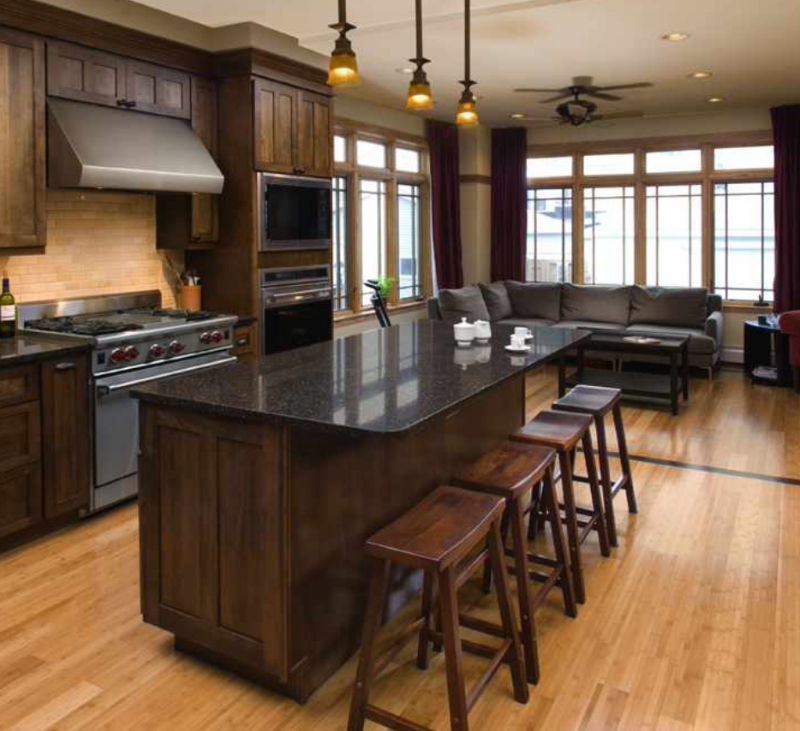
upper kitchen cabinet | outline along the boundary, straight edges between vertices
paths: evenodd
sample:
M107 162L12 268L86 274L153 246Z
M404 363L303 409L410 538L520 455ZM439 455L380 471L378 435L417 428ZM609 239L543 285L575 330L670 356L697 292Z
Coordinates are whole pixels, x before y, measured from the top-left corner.
M0 28L0 127L4 131L0 136L0 248L38 247L45 245L46 233L45 81L45 54L43 42L21 33Z
M218 160L218 130L217 113L218 107L216 82L194 77L191 83L192 105L191 125L194 131L202 141L214 159ZM194 194L192 198L191 223L191 240L196 243L216 242L218 238L218 196L207 194Z
M48 94L84 102L122 107L150 113L187 119L191 118L191 92L189 75L172 69L132 60L75 45L49 40L47 46L48 70Z
M331 177L331 155L330 98L321 94L304 91L288 85L258 78L253 82L254 104L254 164L257 171L326 177Z

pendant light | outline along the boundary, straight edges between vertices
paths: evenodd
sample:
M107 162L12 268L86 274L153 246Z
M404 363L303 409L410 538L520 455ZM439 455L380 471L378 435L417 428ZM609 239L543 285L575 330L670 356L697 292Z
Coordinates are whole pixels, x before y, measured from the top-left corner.
M357 85L360 81L357 64L356 55L352 48L351 43L346 34L357 27L346 21L346 0L339 0L338 4L339 12L339 21L329 27L339 32L330 60L328 79L328 84L333 87L344 88Z
M479 122L477 113L475 97L470 88L477 83L470 78L470 44L471 40L470 19L470 0L465 0L465 78L459 82L465 87L460 98L456 119L456 124L461 127L468 128L478 126Z
M422 0L415 0L416 10L416 57L409 60L417 65L410 83L407 104L407 111L421 111L430 110L433 106L433 101L430 84L423 66L431 61L423 56L422 4Z

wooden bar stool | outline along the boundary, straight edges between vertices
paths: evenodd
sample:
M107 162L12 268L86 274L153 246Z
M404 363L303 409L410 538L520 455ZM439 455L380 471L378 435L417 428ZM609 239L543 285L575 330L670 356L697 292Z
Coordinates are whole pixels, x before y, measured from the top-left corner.
M610 550L606 523L594 456L591 435L592 418L588 415L549 411L543 411L512 436L512 440L555 449L558 455L564 501L564 515L570 552L570 568L576 600L580 603L585 603L585 590L581 554L581 546L593 529L597 531L602 555L609 556ZM577 508L575 500L572 473L572 458L579 441L583 447L592 503L592 508ZM578 518L579 511L582 517Z
M396 641L376 652L376 639L381 626L391 567L396 565L425 571L420 620L411 625L410 630L419 632L417 664L422 670L428 666L429 641L438 639L438 631L431 628L431 615L436 584L443 631L451 731L468 731L468 713L504 661L510 663L515 700L526 703L529 697L520 642L513 615L499 529L505 502L499 497L446 486L437 489L404 516L372 536L367 542L366 550L373 563L362 647L351 704L348 731L362 731L366 719L398 731L427 731L424 727L368 703L372 683L379 670L375 668L375 656L387 654ZM457 591L475 570L482 566L489 555L495 571L501 626L458 614ZM462 663L462 649L489 659L489 666L470 692L466 692ZM461 624L472 629L503 638L499 649L459 638ZM469 557L464 566L458 565Z
M510 527L513 548L504 552L513 559L512 564L517 583L521 631L528 682L535 684L539 679L539 666L534 613L556 585L561 587L567 612L573 618L577 613L559 510L553 483L553 468L557 453L552 449L511 442L506 442L492 450L453 478L454 484L505 498L504 524ZM556 560L528 552L524 516L532 510L534 486L544 482L541 497L547 519L551 524ZM552 570L546 574L535 572L529 568L529 563L545 565ZM530 579L543 581L542 587L532 596ZM526 506L523 501L530 496L532 502Z
M609 539L612 546L618 546L618 539L612 499L622 490L626 491L629 513L637 513L638 509L621 411L621 399L622 393L620 389L579 385L553 404L552 408L559 411L574 413L587 414L593 418L597 437L598 458L604 501L604 507ZM621 466L621 475L612 483L605 427L605 419L610 411L613 415ZM584 477L573 477L577 480L586 481Z

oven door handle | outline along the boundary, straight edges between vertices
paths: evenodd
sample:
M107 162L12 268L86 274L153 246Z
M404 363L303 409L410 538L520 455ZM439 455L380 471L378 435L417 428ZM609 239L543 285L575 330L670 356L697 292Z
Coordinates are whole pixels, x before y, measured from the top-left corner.
M316 299L326 299L332 297L332 292L330 288L324 288L324 289L296 291L292 292L280 292L276 293L264 292L266 301L275 301L288 298L297 300Z
M234 363L238 360L235 356L233 356L211 363L193 366L183 369L145 378L138 379L118 384L108 385L97 385L97 393L101 396L105 396L121 390L124 390L143 385L172 376L184 375L218 366Z

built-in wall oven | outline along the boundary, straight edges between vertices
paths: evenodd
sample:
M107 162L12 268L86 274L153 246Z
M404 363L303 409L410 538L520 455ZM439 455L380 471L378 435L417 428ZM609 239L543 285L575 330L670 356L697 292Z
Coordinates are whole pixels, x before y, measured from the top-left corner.
M259 174L261 198L260 215L261 234L260 239L260 251L296 250L331 248L331 181L327 179L301 178L292 176Z
M261 285L261 313L260 317L262 352L266 355L332 339L333 330L331 273L328 265L262 269L259 273Z

